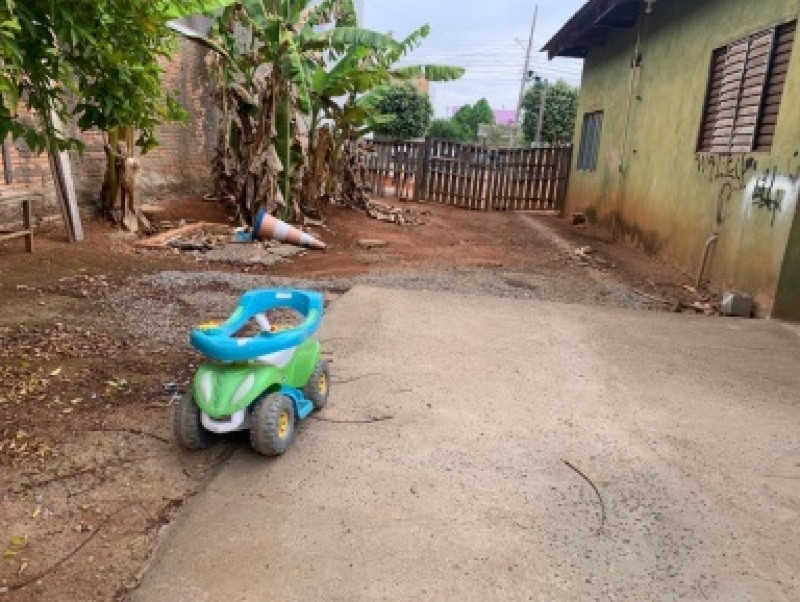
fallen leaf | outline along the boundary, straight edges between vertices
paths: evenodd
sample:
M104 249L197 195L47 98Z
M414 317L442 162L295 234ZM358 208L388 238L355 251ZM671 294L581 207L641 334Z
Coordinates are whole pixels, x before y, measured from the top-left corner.
M57 376L61 373L62 369L62 368L60 365L59 367L53 370L48 374L51 376Z
M41 511L41 506L37 506L33 512L32 514L32 518L36 518L40 515Z

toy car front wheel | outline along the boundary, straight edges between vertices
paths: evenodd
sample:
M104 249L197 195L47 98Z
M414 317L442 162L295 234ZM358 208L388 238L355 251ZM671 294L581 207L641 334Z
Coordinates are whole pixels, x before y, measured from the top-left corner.
M179 445L188 450L198 450L205 449L211 446L214 440L213 435L202 426L200 410L195 403L191 394L187 393L180 398L174 409L173 418L173 430L175 438Z
M266 396L256 402L252 411L250 433L250 440L253 450L260 454L267 456L275 456L283 454L288 448L294 438L295 426L295 414L292 400L287 396L280 393L274 393Z
M314 371L303 389L303 392L307 399L312 400L315 410L320 410L327 404L330 387L330 376L329 365L327 361L322 360L317 363Z

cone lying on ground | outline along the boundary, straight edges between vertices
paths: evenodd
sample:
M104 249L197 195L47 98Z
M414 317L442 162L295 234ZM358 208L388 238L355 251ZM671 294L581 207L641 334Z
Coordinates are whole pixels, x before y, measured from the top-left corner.
M253 240L260 240L274 239L279 241L310 248L321 249L325 249L327 245L310 235L292 226L285 222L270 215L263 208L257 215L253 225Z

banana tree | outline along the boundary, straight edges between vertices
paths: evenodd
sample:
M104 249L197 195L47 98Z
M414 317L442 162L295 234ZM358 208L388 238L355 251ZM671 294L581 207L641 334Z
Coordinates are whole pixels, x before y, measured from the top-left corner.
M426 23L398 42L389 36L375 36L368 40L341 37L351 43L341 47L331 47L326 62L316 65L309 78L312 102L309 150L313 167L322 163L314 158L321 154L330 154L332 164L326 172L330 177L326 191L329 195L335 191L343 192L347 202L361 206L366 200L364 193L358 191L359 174L349 173L360 164L359 158L351 156L359 147L354 141L370 132L377 126L395 119L390 115L381 115L377 107L379 100L394 83L423 77L431 81L450 81L460 78L464 72L463 68L443 65L410 65L398 67L397 63L421 44L431 30ZM306 202L312 203L319 194L319 182L323 175L312 169L306 176ZM328 150L328 137L321 138L318 146L316 133L322 120L328 120L333 124L332 149ZM344 183L346 191L339 190Z
M245 0L223 11L212 30L211 37L229 56L216 60L217 99L221 117L217 152L213 166L218 195L235 201L246 221L262 206L292 219L302 213L301 206L316 200L329 186L319 186L323 170L337 176L344 143L365 132L385 118L374 109L374 97L391 81L427 75L437 81L458 78L464 70L439 66L420 66L396 68L395 64L429 35L427 24L399 42L388 35L358 27L352 0ZM320 130L322 120L328 121L330 127Z
M223 48L231 60L217 59L215 67L217 102L221 116L217 150L213 166L218 195L232 199L239 208L243 219L249 220L258 208L263 206L291 218L298 214L307 149L306 136L307 123L303 116L310 114L309 75L312 69L323 62L325 50L344 44L343 36L351 36L369 40L370 32L357 29L352 0L247 0L225 10L217 20L210 37Z

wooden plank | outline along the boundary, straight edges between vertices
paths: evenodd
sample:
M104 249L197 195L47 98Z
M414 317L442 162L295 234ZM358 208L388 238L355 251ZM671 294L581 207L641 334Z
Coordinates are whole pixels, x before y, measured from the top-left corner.
M18 230L20 231L9 232L5 232L0 234L0 241L4 241L19 238L26 237L30 234L25 230ZM26 243L26 249L27 247L27 241Z
M460 208L468 208L468 205L466 191L466 168L468 161L469 152L468 151L468 145L464 143L460 143L458 146L458 161L457 165L458 179L456 190L457 201Z
M446 140L441 143L442 154L441 159L442 176L441 185L442 183L441 190L442 201L445 205L450 203L449 191L450 177L449 171L450 165L449 144Z
M71 241L84 241L84 235L78 205L69 155L66 151L54 151L49 153L51 168L57 196L62 204L66 219L65 220ZM59 132L63 131L63 125L57 114L51 111L49 117L55 131Z
M450 187L451 204L457 207L459 202L458 195L459 173L459 152L458 152L460 145L454 142L451 145L451 189Z
M527 208L527 200L525 192L525 187L527 179L526 167L527 161L527 149L521 148L519 151L519 163L517 173L517 204L516 202L517 209L522 210Z
M507 156L508 161L507 164L506 189L506 210L513 210L514 194L515 161L515 155L516 151L513 149L509 149Z
M528 206L532 209L538 209L538 200L536 197L536 174L537 164L536 160L537 156L537 151L534 149L529 149L529 157L526 190L526 195L528 199Z
M25 243L27 252L32 253L33 251L33 231L32 208L32 202L30 198L27 198L22 201L23 223L23 229L25 233Z
M507 210L507 184L508 180L507 176L508 166L508 153L505 149L499 152L498 159L498 185L497 196L500 210Z
M470 189L471 181L470 176L472 152L471 149L471 145L462 145L461 166L461 175L462 179L461 186L461 198L462 206L467 209L471 209L471 200Z
M543 204L544 208L549 208L551 203L551 173L550 166L552 157L551 156L551 148L544 148L542 151L542 184L543 186L542 190Z
M497 210L501 209L501 202L499 198L500 192L500 184L501 174L500 165L502 160L499 150L492 150L492 164L487 176L488 178L490 189L490 209Z
M536 207L540 208L544 207L543 190L542 181L543 183L543 151L540 147L534 150L534 161L535 165L534 169L533 196L536 202Z
M531 149L525 149L524 155L525 157L523 172L522 191L522 195L523 199L522 203L523 209L528 210L534 208L535 202L532 200L532 196L530 192L531 188L530 184L532 179L531 174L531 169L533 150Z
M773 67L772 73L774 77L781 76L785 77L788 71L788 59L787 62L780 63L776 63Z
M452 193L451 189L452 185L452 170L453 164L450 160L452 156L452 143L448 142L443 143L445 157L447 160L443 163L445 176L444 181L444 202L447 204L452 204Z
M478 171L478 176L479 180L478 185L478 196L480 204L480 208L484 210L491 210L493 207L493 194L491 177L492 171L492 162L494 159L494 151L485 149Z
M529 209L537 209L537 201L535 195L535 186L536 154L536 150L531 148L527 150L527 155L526 174L524 192L526 200L526 207Z
M557 155L557 149L551 146L550 153L551 153L549 178L550 184L550 192L548 205L547 209L551 210L555 207L558 184Z
M518 174L518 164L519 162L518 157L519 153L518 149L511 149L509 152L510 165L509 176L509 185L508 208L510 210L515 210L517 207L517 195L516 186Z
M461 164L460 153L461 145L458 143L454 143L452 149L453 156L452 167L452 203L456 206L460 206L461 199L459 193L459 187L461 183L461 169L460 171Z
M505 208L507 211L513 209L513 194L514 172L514 149L509 149L506 154L506 159L505 192Z
M420 143L417 147L417 152L414 163L414 185L412 197L412 200L418 202L423 198L422 192L424 184L425 172L427 168L427 163L425 160L425 151L428 142L427 139L424 143Z
M517 187L519 168L519 149L512 149L510 153L511 168L509 175L509 210L517 210Z
M6 184L12 184L14 179L13 174L13 164L11 158L11 146L12 148L11 134L8 134L3 141L2 146L2 156L4 176L4 180Z
M429 149L430 155L429 154L430 174L429 173L430 180L429 185L430 187L429 200L436 202L438 201L437 196L438 191L437 189L438 167L439 163L438 158L438 140L431 140Z
M467 168L468 180L466 192L468 199L468 205L471 210L475 210L479 209L479 196L477 188L478 165L477 160L478 147L475 145L471 145L469 149L469 160Z
M559 189L557 205L556 209L563 213L565 205L566 195L568 188L569 178L571 170L571 163L573 151L572 145L567 145L562 148L562 169L560 175Z
M559 196L561 173L562 166L561 165L563 153L561 147L554 147L553 151L554 155L554 163L552 179L553 179L553 184L552 201L550 206L550 210L556 209L559 201Z
M527 210L532 208L532 203L529 192L530 176L530 170L532 154L532 149L528 148L523 152L524 157L522 173L521 191L522 201L522 207Z

